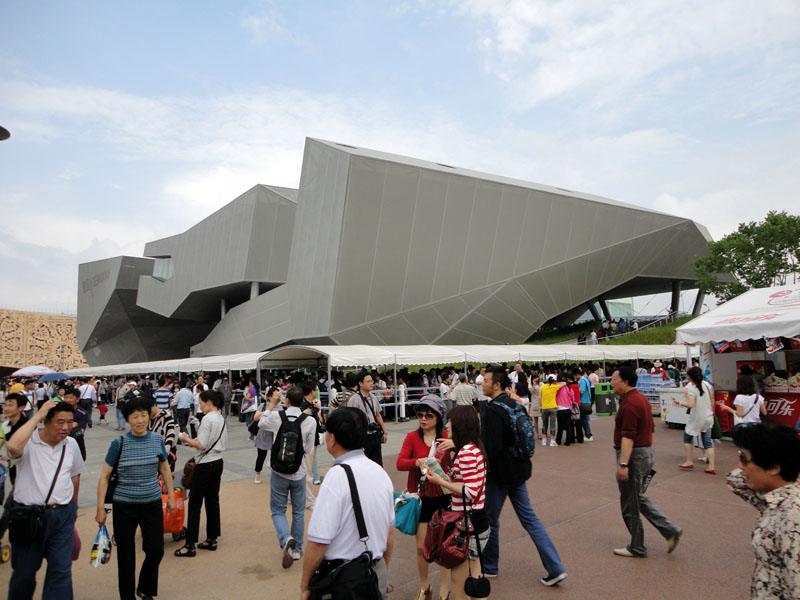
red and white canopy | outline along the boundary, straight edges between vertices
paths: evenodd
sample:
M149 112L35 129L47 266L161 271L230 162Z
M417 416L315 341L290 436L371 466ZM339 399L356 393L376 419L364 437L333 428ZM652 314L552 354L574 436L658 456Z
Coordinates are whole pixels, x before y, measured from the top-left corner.
M800 285L753 289L729 301L715 309L677 328L676 333L678 342L690 344L778 337L794 337L800 335Z

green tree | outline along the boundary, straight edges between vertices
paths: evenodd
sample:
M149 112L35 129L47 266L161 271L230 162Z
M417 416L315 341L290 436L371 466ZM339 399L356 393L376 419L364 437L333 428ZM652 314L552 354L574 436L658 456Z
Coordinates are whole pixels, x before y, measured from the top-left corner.
M710 255L695 258L693 264L698 286L701 291L713 294L721 300L726 301L752 288L762 288L797 283L800 270L798 263L800 256L800 216L789 215L785 212L770 211L762 222L741 223L736 231L715 242L708 242Z

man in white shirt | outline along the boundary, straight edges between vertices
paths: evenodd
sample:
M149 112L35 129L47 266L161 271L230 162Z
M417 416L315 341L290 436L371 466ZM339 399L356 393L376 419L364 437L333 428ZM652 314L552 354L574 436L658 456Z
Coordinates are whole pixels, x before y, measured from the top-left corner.
M483 384L485 372L486 371L485 367L481 367L480 370L479 374L476 376L475 380L475 384L480 387Z
M44 559L48 560L43 592L43 598L73 598L71 577L73 532L81 474L85 468L76 440L68 436L73 420L73 408L69 403L48 400L15 434L8 442L8 456L16 462L17 474L13 495L15 505L38 506L44 507L41 519L41 529L33 540L20 539L13 526L10 531L12 572L9 584L8 599L32 600L36 584L36 574ZM44 428L37 430L39 423L44 423Z
M297 470L292 473L281 473L276 471L276 460L281 457L273 450L271 454L270 505L272 520L283 552L282 559L283 568L290 568L295 560L299 560L303 554L304 521L306 502L306 461L300 458ZM284 418L292 421L299 420L304 454L313 453L317 424L310 414L302 412L303 392L300 387L291 387L286 394L287 408L283 411L276 410L281 395L275 394L265 412L258 411L253 415L260 429L272 432L277 443L281 442L279 432ZM291 533L286 515L289 494L291 495L292 513Z
M371 552L382 595L386 598L388 571L393 545L394 515L393 488L390 478L382 468L366 457L362 449L366 438L367 422L363 411L345 407L332 412L327 422L326 444L328 451L335 459L321 486L315 511L310 520L308 531L308 545L303 565L301 584L301 598L305 600L311 597L308 585L312 576L318 569L324 572L332 566L331 561L352 560L364 552L365 546ZM345 470L335 465L346 464L352 469L368 534L366 544L360 541L354 514L351 492Z

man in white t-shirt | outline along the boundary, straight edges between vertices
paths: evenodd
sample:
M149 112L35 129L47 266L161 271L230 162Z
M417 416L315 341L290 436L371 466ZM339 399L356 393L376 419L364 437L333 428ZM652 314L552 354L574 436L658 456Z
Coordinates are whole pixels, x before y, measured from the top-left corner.
M486 371L485 367L481 367L479 374L476 376L475 380L475 384L480 387L483 384L485 372Z
M366 548L371 552L382 596L386 598L388 571L393 545L394 515L393 486L389 477L381 467L365 456L362 449L366 440L367 422L364 412L344 406L331 413L326 424L326 444L328 452L334 457L334 465L328 472L321 486L316 505L308 526L308 540L305 553L301 583L301 598L305 600L311 597L308 587L312 575L318 570L326 573L332 566L331 561L351 560L363 553ZM351 491L345 470L336 466L346 464L352 469L368 536L366 543L360 541L354 513Z

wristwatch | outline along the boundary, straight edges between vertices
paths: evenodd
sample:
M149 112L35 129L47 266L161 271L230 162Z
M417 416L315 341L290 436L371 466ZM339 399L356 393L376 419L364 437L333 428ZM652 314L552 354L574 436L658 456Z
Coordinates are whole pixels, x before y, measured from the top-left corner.
M620 462L619 465L619 467L626 468L628 468L628 464L623 462Z

